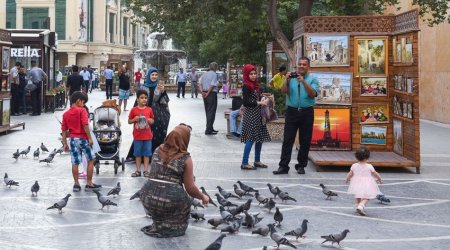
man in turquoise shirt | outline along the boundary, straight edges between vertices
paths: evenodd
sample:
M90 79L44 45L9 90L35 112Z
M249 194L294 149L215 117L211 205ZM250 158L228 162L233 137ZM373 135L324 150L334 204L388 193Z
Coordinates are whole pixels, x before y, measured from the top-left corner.
M278 170L272 172L276 175L281 174L287 174L289 171L289 165L291 157L293 145L297 131L299 131L299 137L300 147L297 158L298 162L295 166L295 168L299 174L305 174L304 168L307 166L309 152L312 136L314 117L314 112L315 98L319 90L318 80L309 73L310 61L306 56L299 59L296 72L296 76L290 72L286 74L286 78L281 89L283 93L286 93L286 102L287 108L285 118L284 137L282 147L281 157Z

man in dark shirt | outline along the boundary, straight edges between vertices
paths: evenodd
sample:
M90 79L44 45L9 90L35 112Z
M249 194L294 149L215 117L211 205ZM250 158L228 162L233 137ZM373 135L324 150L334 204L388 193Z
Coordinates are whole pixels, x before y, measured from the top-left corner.
M81 91L84 81L82 76L78 73L79 68L75 65L73 65L72 68L73 73L72 74L68 76L66 86L69 99L70 101L70 97L74 92L78 91ZM72 103L69 104L72 105Z

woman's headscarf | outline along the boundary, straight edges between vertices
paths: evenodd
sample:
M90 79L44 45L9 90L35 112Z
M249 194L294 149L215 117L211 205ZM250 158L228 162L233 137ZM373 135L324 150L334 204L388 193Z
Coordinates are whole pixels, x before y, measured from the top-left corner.
M252 70L256 71L256 69L254 65L250 64L246 64L243 69L243 78L245 86L247 86L250 90L259 92L259 85L258 80L252 81L250 80L249 75Z
M178 125L169 133L165 139L164 144L159 146L159 155L162 161L164 166L165 166L171 161L182 157L189 154L187 150L190 139L191 130L185 125Z
M153 82L151 81L151 77L150 77L153 72L158 72L158 70L157 69L153 67L149 67L148 71L147 72L145 84L145 86L150 88L154 87L153 88L157 86L158 82L158 80L157 80Z

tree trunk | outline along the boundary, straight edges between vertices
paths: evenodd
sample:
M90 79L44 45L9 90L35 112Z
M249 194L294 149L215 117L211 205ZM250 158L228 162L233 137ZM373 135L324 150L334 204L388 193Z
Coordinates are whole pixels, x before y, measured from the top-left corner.
M313 5L314 0L300 0L300 2L298 14L298 18L300 18L306 16L311 16L311 13Z

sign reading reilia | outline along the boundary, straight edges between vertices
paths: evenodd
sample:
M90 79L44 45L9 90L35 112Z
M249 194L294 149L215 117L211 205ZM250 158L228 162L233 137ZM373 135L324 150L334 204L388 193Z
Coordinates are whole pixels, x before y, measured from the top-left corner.
M40 57L40 55L39 53L41 49L38 49L32 48L29 46L25 46L22 48L11 48L11 57Z

